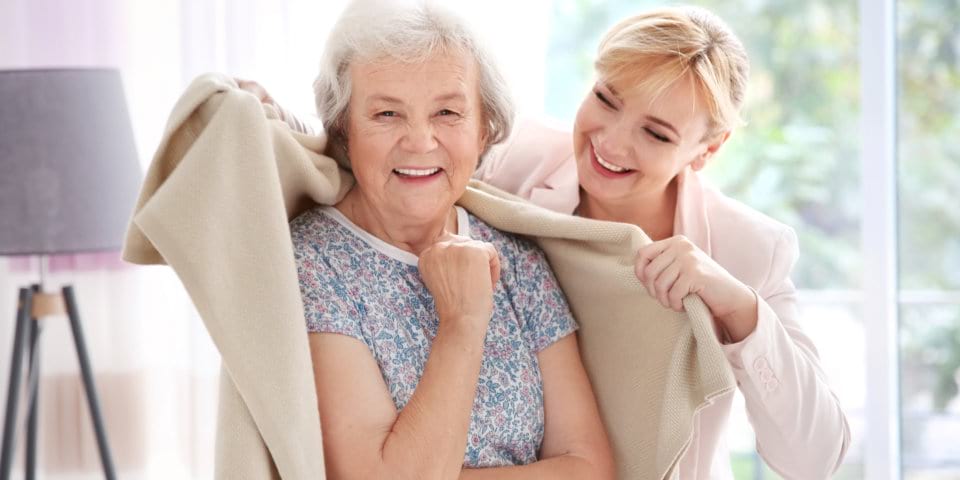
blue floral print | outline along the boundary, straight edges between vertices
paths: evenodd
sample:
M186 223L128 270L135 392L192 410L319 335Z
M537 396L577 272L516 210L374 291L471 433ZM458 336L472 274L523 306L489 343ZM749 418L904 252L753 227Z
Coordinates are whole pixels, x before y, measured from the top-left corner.
M413 255L390 246L365 233L332 207L319 207L303 213L290 224L308 331L347 335L365 343L379 365L383 378L399 411L409 402L423 372L439 323L431 294L423 284ZM494 296L494 313L489 324L468 435L464 466L476 468L527 464L536 461L544 431L543 392L537 353L578 328L542 251L527 239L499 231L460 209L460 233L495 245L501 257L501 275Z

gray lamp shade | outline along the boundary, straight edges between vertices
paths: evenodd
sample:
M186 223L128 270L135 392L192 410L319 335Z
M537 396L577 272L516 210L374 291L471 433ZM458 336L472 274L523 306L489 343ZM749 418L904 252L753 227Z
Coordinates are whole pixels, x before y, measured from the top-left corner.
M141 178L141 173L119 72L107 69L43 69L39 70L0 70L0 255L55 254L117 250L121 247L126 227L134 207Z

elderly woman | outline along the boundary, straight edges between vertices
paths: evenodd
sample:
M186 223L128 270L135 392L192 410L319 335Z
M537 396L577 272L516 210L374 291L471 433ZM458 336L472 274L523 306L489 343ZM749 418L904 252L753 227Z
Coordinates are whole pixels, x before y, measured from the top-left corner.
M331 478L611 478L614 474L611 452L592 391L578 354L575 322L542 252L529 241L498 231L453 203L463 194L483 152L509 132L512 110L503 81L483 49L459 18L430 3L355 2L348 7L331 34L315 89L318 107L330 138L346 156L357 182L338 205L309 210L291 223L318 395L327 470Z

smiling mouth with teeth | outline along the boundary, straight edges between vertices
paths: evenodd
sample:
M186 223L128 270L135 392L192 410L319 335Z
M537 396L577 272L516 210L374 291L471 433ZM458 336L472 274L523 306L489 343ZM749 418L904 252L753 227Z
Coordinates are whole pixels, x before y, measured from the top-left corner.
M599 154L594 151L595 157L600 165L607 170L616 173L624 173L632 170L627 168L615 165L604 160Z
M442 169L434 167L436 168L422 169L403 169L399 168L392 171L399 175L409 177L427 177L437 173Z

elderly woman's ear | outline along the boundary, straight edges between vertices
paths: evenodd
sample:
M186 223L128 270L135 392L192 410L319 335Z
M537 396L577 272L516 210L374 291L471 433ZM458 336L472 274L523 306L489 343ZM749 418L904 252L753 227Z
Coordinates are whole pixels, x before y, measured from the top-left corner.
M489 141L490 136L489 133L489 127L486 126L486 122L483 122L483 126L481 127L479 139L479 146L478 151L480 152L476 166L474 170L477 171L482 163L485 156L492 146Z

